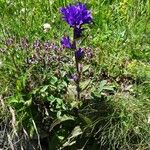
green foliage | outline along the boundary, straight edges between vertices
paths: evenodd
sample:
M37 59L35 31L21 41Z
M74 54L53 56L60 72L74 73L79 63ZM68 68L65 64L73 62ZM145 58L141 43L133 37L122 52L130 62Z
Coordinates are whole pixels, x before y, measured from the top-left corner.
M92 13L94 22L91 26L86 27L85 33L86 40L80 41L86 47L90 46L94 52L94 58L89 60L86 57L83 62L81 89L82 100L77 102L76 95L76 87L75 83L69 76L75 73L73 52L69 50L61 50L58 42L64 33L68 35L72 34L68 27L60 20L59 8L75 1L69 0L61 0L39 1L35 0L29 1L8 1L0 0L0 7L0 70L0 125L7 119L15 124L15 129L11 131L14 133L16 129L21 140L21 135L27 135L33 140L43 140L48 143L50 149L96 149L133 150L137 149L142 150L150 149L150 134L149 130L150 116L150 92L150 43L149 39L150 31L150 25L149 21L150 11L150 0L116 0L112 1L104 0L93 0L89 1L83 0L80 2L86 2L88 7L92 9ZM28 60L38 53L32 46L36 39L40 40L42 47L35 60L29 63ZM44 41L50 40L57 48L52 48L48 51L44 51ZM21 39L25 37L29 40L29 48L24 48L20 47ZM44 32L43 25L48 22L52 28L48 32ZM5 42L9 37L14 39L13 43L8 47ZM14 112L13 116L10 107ZM57 56L61 56L59 60ZM13 137L15 135L9 134ZM49 58L52 58L50 62ZM14 116L16 117L14 122Z

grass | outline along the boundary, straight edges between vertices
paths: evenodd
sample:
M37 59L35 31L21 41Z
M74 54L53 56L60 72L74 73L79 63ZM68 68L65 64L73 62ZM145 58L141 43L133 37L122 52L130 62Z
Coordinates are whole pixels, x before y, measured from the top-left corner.
M93 101L84 102L79 111L79 116L74 115L69 121L69 125L63 120L61 123L57 121L60 111L63 113L68 112L71 114L76 114L76 107L72 110L70 105L78 105L69 97L69 106L63 106L62 97L56 98L52 105L57 105L57 109L53 111L52 115L49 114L49 108L45 108L45 100L47 97L47 82L55 82L56 78L48 79L56 73L42 70L42 65L36 68L32 67L26 70L23 62L15 58L17 62L16 66L12 66L13 58L9 55L13 53L13 47L5 56L1 51L0 56L0 92L2 105L0 105L0 124L4 127L3 123L8 117L7 139L11 138L9 145L12 150L16 139L22 138L19 134L19 130L23 130L24 138L32 138L36 133L38 136L40 131L39 126L40 122L34 123L37 116L33 112L38 109L37 114L41 115L42 121L46 120L49 126L54 126L52 132L53 136L46 139L49 143L49 149L65 149L67 146L70 149L76 149L80 148L87 149L92 149L137 150L146 150L150 149L150 127L148 118L150 114L150 62L150 7L150 0L116 0L112 1L104 0L93 0L89 1L85 0L80 1L85 2L92 12L94 23L89 26L86 26L85 35L88 38L81 44L85 47L91 47L94 52L94 59L91 64L92 71L94 75L91 85L97 87L102 80L107 80L107 84L113 87L113 92L103 89L100 96L95 96ZM47 1L35 0L28 1L24 0L12 2L11 1L1 0L0 3L0 50L6 49L4 41L12 36L15 40L16 50L19 46L18 41L22 38L27 37L31 46L35 39L43 41L49 40L60 46L60 40L63 35L68 35L72 34L70 28L61 20L61 16L59 12L59 8L75 1L71 0L51 0ZM32 93L21 90L31 74L35 75L33 83L37 90ZM43 30L43 23L49 23L51 28L46 34ZM40 104L34 108L30 104L32 96L36 97L36 102ZM17 55L23 60L26 54L18 51L13 54ZM65 83L57 83L57 90L60 86L60 91L65 87ZM16 117L15 128L9 125L14 118L12 117ZM77 129L77 136L72 138L73 129ZM69 52L65 51L64 55L70 56ZM26 99L26 104L22 104L22 99ZM19 101L19 104L14 105L14 101ZM14 134L18 138L12 139ZM78 124L81 127L75 128ZM25 134L28 129L31 131ZM25 121L23 125L23 121L25 115ZM31 126L27 127L28 122ZM73 68L68 71L72 72ZM33 52L30 47L31 54ZM39 102L41 98L43 102ZM67 80L63 78L64 82ZM75 141L77 143L70 143ZM53 69L55 71L55 65ZM82 130L82 133L78 131Z

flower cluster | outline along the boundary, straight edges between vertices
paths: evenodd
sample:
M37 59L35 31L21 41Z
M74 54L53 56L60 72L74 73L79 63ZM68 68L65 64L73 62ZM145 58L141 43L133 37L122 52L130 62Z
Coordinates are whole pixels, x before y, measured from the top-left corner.
M76 39L82 36L82 33L84 29L83 27L82 29L82 25L91 23L92 21L92 17L91 13L87 8L85 4L81 3L76 3L78 4L71 5L64 7L61 8L60 11L62 15L62 18L67 22L70 27L73 27L74 31L73 43L72 45L70 39L67 35L67 37L63 37L61 41L61 44L63 48L74 48L76 49L76 45L75 40ZM80 61L84 56L84 52L80 47L78 50L75 50L75 55L76 59Z
M29 46L29 42L27 38L23 38L22 40L21 38L20 46L21 44L22 48L27 49Z
M72 45L69 37L68 36L66 37L64 36L61 41L61 46L62 44L63 48L72 48Z
M75 58L79 61L83 59L81 58L83 58L85 54L83 50L80 48L79 49L75 51Z
M76 5L70 5L66 7L60 9L61 14L62 12L63 18L71 27L78 27L84 24L87 24L92 22L92 17L91 12L87 9L86 5L81 3L77 3Z
M6 40L6 44L5 42L6 46L10 47L8 46L11 46L13 44L14 40L13 38L9 38Z

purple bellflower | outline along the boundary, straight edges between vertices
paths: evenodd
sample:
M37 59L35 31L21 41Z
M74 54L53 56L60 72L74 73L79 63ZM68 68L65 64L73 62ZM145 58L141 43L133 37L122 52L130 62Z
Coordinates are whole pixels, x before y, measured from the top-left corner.
M72 43L71 45L70 39L67 35L67 37L64 36L61 41L61 46L62 44L63 48L72 48Z
M64 20L71 26L69 27L75 27L79 28L82 24L87 24L92 22L92 17L91 12L87 9L86 5L81 3L76 3L78 4L70 5L66 7L61 8L60 11Z
M75 57L77 61L79 61L83 58L85 54L83 50L80 48L79 49L75 51Z
M80 86L81 76L81 70L83 69L80 69L80 61L84 58L85 54L84 50L80 48L78 50L77 47L77 39L81 37L82 37L82 33L85 28L82 27L82 25L91 23L92 22L92 18L91 11L88 10L85 4L81 3L76 3L76 4L65 6L67 7L62 7L60 10L60 12L62 15L63 20L66 21L69 26L73 28L73 38L72 45L69 38L70 37L63 37L61 41L62 46L66 48L70 48L74 50L76 69L76 75L72 77L73 79L76 83L77 98L79 101L81 97L80 96L81 90Z

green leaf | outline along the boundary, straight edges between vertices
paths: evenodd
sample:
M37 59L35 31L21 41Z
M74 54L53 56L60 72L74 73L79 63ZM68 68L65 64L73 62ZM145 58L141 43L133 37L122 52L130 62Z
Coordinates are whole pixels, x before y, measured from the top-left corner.
M55 100L60 106L63 102L63 100L59 98L55 98Z
M71 137L68 137L71 139L76 137L83 133L80 127L81 126L76 126L73 130L71 134Z
M12 103L19 103L18 99L14 98L10 99L9 100L10 105Z
M84 91L87 87L88 89L88 85L89 86L91 82L90 78L89 80L84 81L80 83L81 92L82 91Z
M91 125L92 124L92 120L89 118L81 114L78 115L84 120L84 121L87 125Z
M16 82L16 87L18 91L21 91L26 85L26 83L28 75L26 72L24 75L20 76Z
M113 91L115 89L111 86L106 86L102 89L107 90Z
M82 70L83 73L89 69L90 67L90 65L85 65Z
M105 85L107 84L107 80L102 80L100 83L98 90L100 92L104 91L103 90Z
M30 99L26 101L25 101L24 105L29 106L31 106L32 102L32 98Z
M70 102L71 108L78 108L79 106L79 101L73 100L74 101Z
M47 99L50 103L51 105L55 100L55 99L53 95L49 95L51 96L47 97Z
M81 126L76 126L72 131L71 136L68 137L66 142L65 142L61 148L63 149L64 148L72 145L76 143L76 142L75 138L82 134L83 133L80 127Z
M68 86L66 85L68 85L66 81L62 81L62 83L61 84L66 87Z
M67 92L67 98L70 99L74 100L75 99L76 91L77 93L76 89L76 86L74 85L68 85Z
M58 80L57 77L53 76L52 76L50 81L53 86Z
M62 149L65 147L70 146L76 143L76 141L71 141L73 142L69 141L66 141L68 142L65 142L61 148Z
M96 97L97 98L101 98L101 95L103 94L96 92L91 92L91 96L95 98Z
M68 115L63 115L62 117L61 115L60 121L62 122L70 120L74 120L76 119L72 116Z
M50 127L50 130L48 131L52 131L55 126L57 126L57 125L62 123L63 122L70 120L74 120L76 119L72 116L66 115L65 115L61 116L61 117L54 120ZM59 114L58 113L58 115L59 115Z
M61 111L58 111L57 114L57 118L61 118L61 113L62 115Z
M44 92L48 89L49 85L46 85L42 87L40 91L41 92L43 93Z
M31 93L35 95L39 90L37 87L36 89L32 90L32 92Z
M21 95L16 95L18 96L14 96L9 99L9 103L11 104L15 104L15 102L17 106L17 102L19 105L20 103L24 103L24 101Z
M29 135L32 139L33 138L35 131L34 126L32 125L30 125Z

